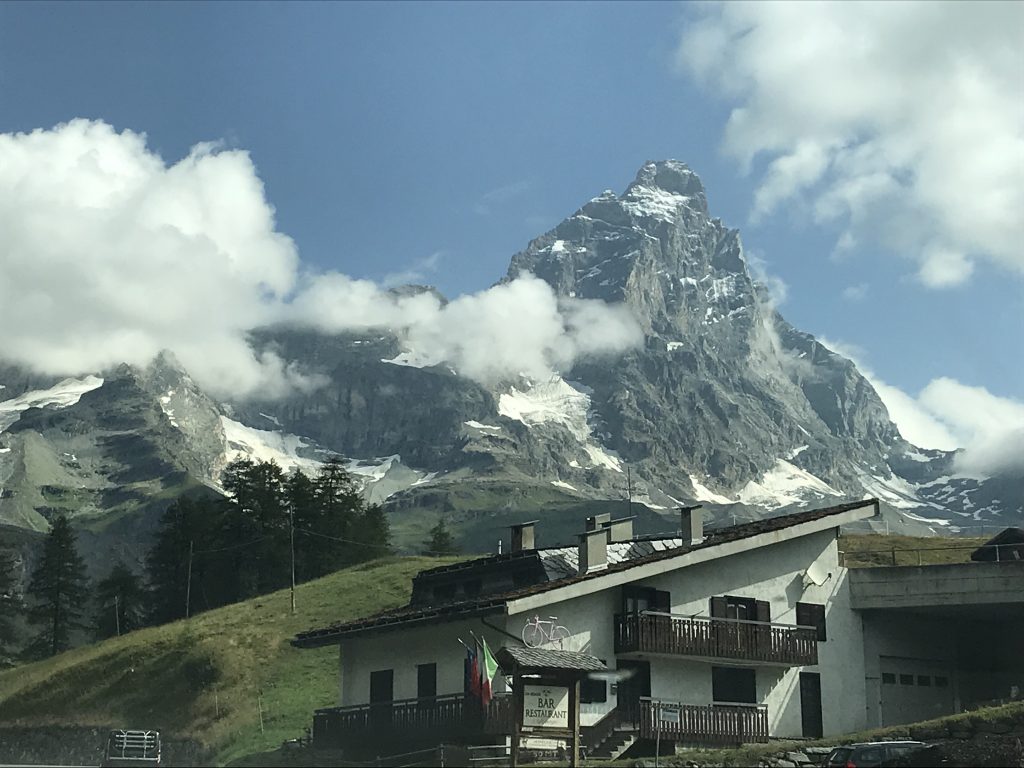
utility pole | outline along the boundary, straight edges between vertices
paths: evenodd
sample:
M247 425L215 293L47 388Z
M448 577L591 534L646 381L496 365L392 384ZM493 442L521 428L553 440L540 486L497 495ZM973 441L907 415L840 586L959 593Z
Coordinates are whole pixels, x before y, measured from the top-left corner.
M116 634L119 638L120 634L119 609L119 596L115 595L114 605L115 611L115 620Z
M633 488L631 478L631 468L629 464L626 465L627 473L627 516L632 517L632 504Z
M290 543L291 561L291 579L290 602L291 612L294 616L296 612L295 593L295 561L294 538L294 504L289 502Z
M190 613L190 597L191 581L192 565L194 546L194 541L190 539L189 560L188 558L187 575L186 602L186 612L185 617L189 619Z

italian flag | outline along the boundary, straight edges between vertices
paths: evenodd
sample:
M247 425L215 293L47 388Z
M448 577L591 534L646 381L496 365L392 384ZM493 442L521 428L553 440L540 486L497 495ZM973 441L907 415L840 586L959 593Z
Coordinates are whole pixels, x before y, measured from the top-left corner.
M480 682L480 692L482 704L486 706L493 697L492 686L492 682L498 671L498 665L485 639L481 638L477 655L479 660Z

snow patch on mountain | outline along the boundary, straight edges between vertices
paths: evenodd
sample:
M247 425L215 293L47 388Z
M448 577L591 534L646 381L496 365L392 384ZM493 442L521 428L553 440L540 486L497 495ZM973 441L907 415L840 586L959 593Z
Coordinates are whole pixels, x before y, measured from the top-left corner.
M30 408L64 408L76 404L82 395L103 385L104 379L93 375L78 378L67 378L47 389L29 391L9 400L0 401L0 433L16 421L22 412Z
M780 458L773 468L764 473L759 481L750 480L739 493L737 498L741 503L773 509L793 504L805 506L811 501L828 496L841 497L843 494L812 474Z
M588 420L591 399L589 392L574 387L559 376L554 376L544 382L534 383L523 391L512 385L509 392L500 394L498 401L498 414L533 427L549 424L556 424L565 428L578 440L591 462L590 466L600 466L618 472L622 472L621 460L611 451L595 443Z
M735 501L725 496L716 493L708 488L699 481L692 473L689 477L693 488L693 496L698 501L724 505L736 503Z
M172 426L177 428L180 426L174 417L174 409L168 407L168 406L175 394L175 390L171 389L163 396L159 397L159 401L161 408L167 417Z
M401 366L419 368L430 367L439 363L442 361L421 353L414 350L407 350L400 353L393 358L389 359L382 358L380 362Z
M275 431L262 430L247 426L225 416L220 417L227 444L226 458L228 462L242 458L246 458L259 462L273 461L288 473L297 468L308 474L315 474L321 466L322 462L301 454L314 450L306 439L292 434Z
M649 217L668 222L675 221L680 208L688 205L691 198L655 187L636 185L631 188L621 201L622 207L634 215L641 217Z

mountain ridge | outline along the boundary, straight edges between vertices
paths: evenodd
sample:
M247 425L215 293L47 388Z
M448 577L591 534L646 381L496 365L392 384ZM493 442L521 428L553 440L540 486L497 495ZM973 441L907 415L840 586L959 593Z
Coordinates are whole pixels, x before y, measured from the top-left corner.
M1 366L0 429L0 521L41 523L64 487L64 508L83 496L75 482L93 491L81 520L126 519L133 499L148 519L181 486L217 489L219 470L236 455L269 456L291 467L313 468L329 454L343 454L371 496L389 509L400 542L410 547L438 517L448 516L467 546L493 546L497 526L545 513L553 535L570 538L582 509L642 509L640 529L666 529L675 524L672 509L684 503L704 503L712 520L754 519L804 506L877 495L883 501L884 524L907 533L942 532L1024 519L1024 499L1013 479L957 477L952 452L922 451L903 439L873 387L852 362L786 321L748 267L739 233L711 216L700 178L682 162L647 162L621 195L606 190L513 256L501 284L529 274L548 283L560 302L583 299L625 303L644 332L644 344L613 359L581 359L570 369L545 378L519 376L486 386L443 364L431 364L388 328L347 334L288 327L259 328L250 334L252 348L322 377L321 387L280 397L217 402L208 396L168 352L140 370L121 366L75 400L69 384L65 399L18 410L11 404L50 380ZM127 478L136 485L116 505L97 502ZM56 478L17 471L46 456ZM444 298L428 285L396 288L397 296L430 292L443 303Z

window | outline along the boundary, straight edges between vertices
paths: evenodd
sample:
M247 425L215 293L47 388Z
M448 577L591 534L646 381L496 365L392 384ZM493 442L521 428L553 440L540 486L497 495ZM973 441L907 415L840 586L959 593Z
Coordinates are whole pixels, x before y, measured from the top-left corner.
M770 622L770 606L769 602L738 596L727 595L711 598L709 611L711 618L719 618L749 621Z
M896 685L896 675L893 673L882 673L882 683L886 685Z
M910 686L914 686L914 675L910 674L899 674L900 685Z
M806 603L797 602L796 607L796 623L801 626L817 627L817 641L825 641L827 638L826 629L825 606L820 604Z
M753 704L757 703L756 692L756 678L754 669L725 667L712 667L712 679L713 701L720 702L749 703Z
M949 686L949 681L947 677L943 676L935 676L934 681L935 686L944 688Z
M671 611L670 592L662 591L644 587L628 586L623 588L623 614L640 613L647 610L667 613Z
M582 680L580 684L580 704L595 703L603 703L607 701L607 686L605 680L587 678Z
M432 698L436 696L437 689L436 685L437 681L436 667L435 663L417 665L417 698L421 699L426 698Z
M927 675L917 675L917 686L931 687L931 677Z

